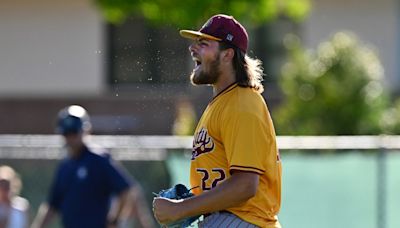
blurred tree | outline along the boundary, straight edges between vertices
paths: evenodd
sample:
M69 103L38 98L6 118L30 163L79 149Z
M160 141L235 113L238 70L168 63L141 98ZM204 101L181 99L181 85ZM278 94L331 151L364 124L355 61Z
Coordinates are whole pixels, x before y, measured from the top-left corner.
M289 53L288 62L282 67L282 76L279 83L286 99L282 106L273 114L279 134L298 135L339 135L372 134L386 133L388 125L382 121L387 109L389 98L383 87L381 81L384 75L384 70L376 54L369 48L361 43L356 36L349 33L339 32L333 36L331 40L321 43L316 52L307 51L301 47L299 39L293 35L286 37L284 43Z
M136 15L142 16L149 21L155 24L165 24L174 25L183 28L194 26L199 22L203 22L213 14L222 13L233 15L239 20L244 22L249 21L253 24L257 24L274 19L279 15L284 15L294 20L300 20L306 16L310 9L310 0L250 0L246 1L240 0L213 0L191 1L169 0L95 0L100 7L105 17L108 21L116 23L121 22L129 16Z

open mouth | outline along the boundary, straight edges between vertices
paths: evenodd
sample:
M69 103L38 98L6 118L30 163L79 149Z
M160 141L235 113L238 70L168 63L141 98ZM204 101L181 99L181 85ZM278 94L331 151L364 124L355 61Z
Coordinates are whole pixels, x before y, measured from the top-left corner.
M202 64L200 63L202 63L200 59L196 57L193 57L193 62L194 60L195 66L196 68Z

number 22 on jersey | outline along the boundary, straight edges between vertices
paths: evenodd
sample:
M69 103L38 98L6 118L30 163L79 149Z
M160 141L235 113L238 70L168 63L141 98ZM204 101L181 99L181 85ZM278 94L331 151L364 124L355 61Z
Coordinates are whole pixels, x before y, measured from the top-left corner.
M216 186L217 186L218 183L224 180L225 180L226 176L225 172L223 169L219 168L213 168L210 173L207 169L200 168L197 168L196 171L201 174L202 174L201 188L204 192L206 190L210 190ZM210 183L211 181L211 185Z

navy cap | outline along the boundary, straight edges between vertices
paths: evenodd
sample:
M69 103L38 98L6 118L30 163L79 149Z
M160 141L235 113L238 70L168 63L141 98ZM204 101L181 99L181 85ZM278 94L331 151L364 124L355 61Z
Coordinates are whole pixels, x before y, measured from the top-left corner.
M77 105L73 105L65 108L60 111L58 115L57 125L56 129L57 133L62 134L76 133L80 133L84 131L89 131L91 126L90 122L89 117L86 110L82 107Z

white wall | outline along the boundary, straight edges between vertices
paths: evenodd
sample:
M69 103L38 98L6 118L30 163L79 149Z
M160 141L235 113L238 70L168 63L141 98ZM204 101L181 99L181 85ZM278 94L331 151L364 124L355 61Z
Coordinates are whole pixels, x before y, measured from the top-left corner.
M304 36L306 44L309 48L316 48L320 42L327 39L336 32L342 30L349 30L354 32L363 41L373 45L378 50L378 54L385 68L386 82L392 89L400 89L400 68L398 63L400 59L398 36L399 35L400 1L393 0L315 0L312 1L313 9L309 17L304 26Z
M104 88L105 82L102 62L104 61L103 38L103 29L102 18L92 0L70 0L66 1L56 0L2 0L0 4L0 96L21 96L25 97L38 96L94 95L100 93Z

